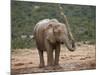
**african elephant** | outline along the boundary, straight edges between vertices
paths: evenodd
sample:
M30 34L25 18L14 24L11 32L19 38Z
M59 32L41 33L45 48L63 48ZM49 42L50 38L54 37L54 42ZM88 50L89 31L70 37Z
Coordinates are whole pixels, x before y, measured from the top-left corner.
M60 46L61 44L65 44L66 46L69 50L70 51L74 51L75 49L75 44L74 40L72 40L68 33L68 31L65 24L59 22L58 20L54 19L45 19L40 21L39 21L34 28L34 37L35 37L38 50L40 60L40 64L39 67L44 67L44 62L43 51L47 51L47 66L50 66L59 65L59 60L60 50ZM53 56L53 52L55 52L55 56Z

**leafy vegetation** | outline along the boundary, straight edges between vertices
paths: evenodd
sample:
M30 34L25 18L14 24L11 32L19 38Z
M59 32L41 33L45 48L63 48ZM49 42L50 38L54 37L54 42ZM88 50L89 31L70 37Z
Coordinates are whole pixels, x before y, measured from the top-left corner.
M12 40L11 42L12 48L33 48L31 47L35 46L34 40L29 38L28 36L33 34L33 29L37 22L40 20L48 18L55 18L59 20L59 21L64 23L63 17L60 15L60 11L58 5L59 4L52 3L48 3L32 2L16 1L12 1L11 4L11 34ZM71 29L72 32L74 37L75 37L76 41L90 41L95 42L96 37L95 39L96 33L95 35L96 29L96 23L95 19L96 15L96 8L95 6L79 5L66 4L62 4L62 6L64 10L64 12L68 19ZM27 35L27 38L21 38L22 35Z

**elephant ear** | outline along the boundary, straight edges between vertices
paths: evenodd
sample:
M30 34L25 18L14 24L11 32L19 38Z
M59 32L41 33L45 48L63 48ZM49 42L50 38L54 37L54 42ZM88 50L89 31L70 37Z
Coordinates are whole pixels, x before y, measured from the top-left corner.
M47 28L48 29L52 28L54 26L50 23Z
M50 23L46 29L47 36L46 36L48 41L51 43L54 43L55 41L55 37L53 31L53 29L54 25Z
M53 26L51 23L47 25L43 30L43 32L45 32L54 27Z
M55 25L53 28L53 32L55 33L59 33L59 25Z

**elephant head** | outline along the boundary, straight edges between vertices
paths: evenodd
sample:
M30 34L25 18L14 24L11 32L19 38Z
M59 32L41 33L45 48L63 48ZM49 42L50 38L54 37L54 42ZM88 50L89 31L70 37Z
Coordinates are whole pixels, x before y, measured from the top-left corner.
M50 21L48 27L44 30L46 31L47 39L51 42L49 43L53 43L57 42L62 44L66 44L65 45L69 50L70 51L74 51L75 49L75 42L70 35L68 29L67 29L65 24L61 23L58 21L54 19L55 20L52 20Z
M74 51L75 49L75 42L71 37L69 34L69 33L65 25L66 24L60 23L56 23L53 28L53 31L56 41L62 44L62 43L66 45L65 46L71 51Z

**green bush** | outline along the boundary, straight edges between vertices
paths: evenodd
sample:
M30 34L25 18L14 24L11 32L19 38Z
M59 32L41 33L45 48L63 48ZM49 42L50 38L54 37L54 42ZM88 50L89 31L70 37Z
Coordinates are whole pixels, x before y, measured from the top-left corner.
M23 35L32 35L33 33L33 29L35 25L39 20L47 18L55 18L59 20L60 22L64 22L64 20L62 16L60 15L60 11L57 4L53 3L54 4L48 3L31 2L17 1L12 1L11 4L11 40L12 40L11 42L12 48L31 48L36 46L34 40L32 40L29 38L22 39L21 36L21 35L25 34ZM94 6L75 5L67 4L62 4L63 9L64 7L64 12L68 19L69 25L70 23L71 30L77 42L78 41L83 41L85 40L92 41L94 40L95 42L95 36L96 36L95 32L96 26L95 20L96 14L96 7Z

